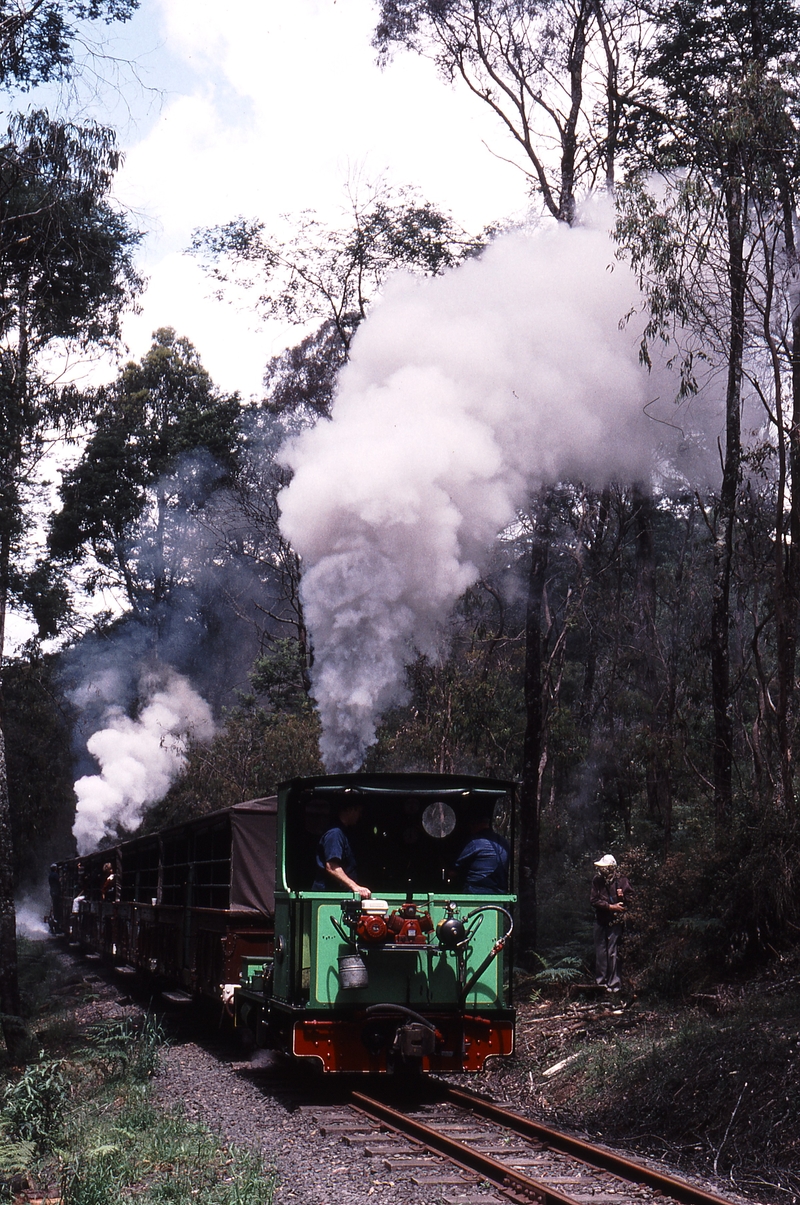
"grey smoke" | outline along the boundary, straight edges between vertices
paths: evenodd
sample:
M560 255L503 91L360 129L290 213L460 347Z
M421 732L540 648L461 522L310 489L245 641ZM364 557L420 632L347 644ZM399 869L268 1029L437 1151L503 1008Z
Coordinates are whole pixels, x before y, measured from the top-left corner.
M603 228L557 226L544 232L503 236L476 259L432 280L398 275L356 336L350 361L341 374L331 419L300 435L284 453L295 477L280 497L282 530L302 557L305 615L315 643L313 690L323 722L322 755L329 769L357 769L374 737L381 712L404 699L404 668L416 651L433 651L438 630L465 589L479 577L496 535L511 523L535 486L571 478L598 485L612 479L646 479L652 470L654 447L677 430L652 420L660 414L672 421L676 384L664 368L649 374L638 361L646 315L637 283Z
M180 457L154 491L181 500L181 505L168 508L164 519L170 584L157 600L153 590L140 592L138 612L129 614L102 633L87 636L65 655L64 684L76 714L75 739L77 814L73 831L83 854L120 826L128 832L137 826L149 806L161 799L184 766L187 734L203 741L213 732L212 713L237 702L237 690L249 687L249 672L262 644L265 629L277 625L269 616L280 611L280 583L274 556L275 532L267 504L273 484L266 478L280 434L265 417L256 415L246 431L250 493L244 498L228 489L215 487L223 472L208 454L201 451ZM154 536L154 516L148 513L130 534L130 556L142 581L151 583L160 566L160 551Z

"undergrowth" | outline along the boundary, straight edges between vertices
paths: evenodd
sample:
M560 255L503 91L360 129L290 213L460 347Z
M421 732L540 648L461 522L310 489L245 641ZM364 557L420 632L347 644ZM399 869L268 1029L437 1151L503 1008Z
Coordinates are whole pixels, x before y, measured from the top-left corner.
M558 1048L561 1057L573 1055L552 1089L551 1102L561 1120L582 1127L605 1141L663 1156L693 1171L711 1175L760 1200L795 1202L800 1194L800 1040L797 1029L798 1003L797 984L792 978L786 991L773 993L770 981L726 999L724 993L707 999L718 1001L718 1015L710 1015L701 1008L669 1009L644 1015L638 1024L635 1012L621 1015L618 1029L611 1020ZM542 1060L546 1066L556 1056L543 1050Z
M546 989L567 985L589 977L589 972L584 960L568 947L562 947L553 951L548 958L533 951L533 956L539 968L526 977L530 986L529 998L532 1003L538 1001Z
M27 1188L67 1205L122 1205L134 1199L140 1205L270 1205L274 1190L274 1174L254 1152L228 1145L202 1125L188 1120L179 1107L166 1112L153 1105L150 1082L156 1073L165 1035L154 1017L95 1024L79 1033L58 1025L50 1015L47 1028L36 1033L42 1045L38 1058L21 1071L7 1072L0 1084L0 1201L10 1202ZM58 1032L58 1057L48 1057L46 1036Z

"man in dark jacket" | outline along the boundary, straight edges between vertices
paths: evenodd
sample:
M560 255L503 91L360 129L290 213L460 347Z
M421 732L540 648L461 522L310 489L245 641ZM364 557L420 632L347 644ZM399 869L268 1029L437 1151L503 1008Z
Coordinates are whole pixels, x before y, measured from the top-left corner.
M594 934L596 981L599 986L605 986L608 991L616 992L620 991L620 950L624 929L624 914L633 896L628 878L619 874L617 863L613 855L607 854L594 863L596 870L592 883L590 901L595 913Z
M463 891L472 894L503 894L508 892L509 863L510 859L509 846L503 837L491 828L492 811L480 810L472 816L469 826L469 839L454 863L454 869L461 880Z
M316 875L312 889L326 891L343 890L357 893L363 898L370 898L370 890L356 881L357 867L355 856L346 830L353 828L360 820L363 810L362 805L355 803L345 803L337 809L337 823L326 831L319 840L316 856Z

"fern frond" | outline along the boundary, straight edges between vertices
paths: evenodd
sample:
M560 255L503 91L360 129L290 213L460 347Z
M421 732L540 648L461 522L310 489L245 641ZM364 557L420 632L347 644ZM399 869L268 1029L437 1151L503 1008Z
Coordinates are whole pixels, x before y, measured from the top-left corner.
M22 1173L29 1168L35 1156L36 1150L36 1145L33 1141L21 1140L14 1141L0 1136L0 1175L8 1176Z

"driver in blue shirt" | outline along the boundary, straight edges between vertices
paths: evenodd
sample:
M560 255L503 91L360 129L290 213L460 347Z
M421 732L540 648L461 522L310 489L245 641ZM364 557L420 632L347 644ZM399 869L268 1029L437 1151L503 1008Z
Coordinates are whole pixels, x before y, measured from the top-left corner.
M341 805L337 810L337 823L323 834L318 844L316 855L316 877L311 889L325 891L345 890L357 893L364 899L369 899L372 891L356 882L357 864L346 830L355 826L362 816L363 808L361 804L348 802Z
M461 878L463 891L470 894L505 894L508 890L510 851L506 840L491 828L492 812L486 810L475 813L468 827L470 838L454 863L454 869Z

